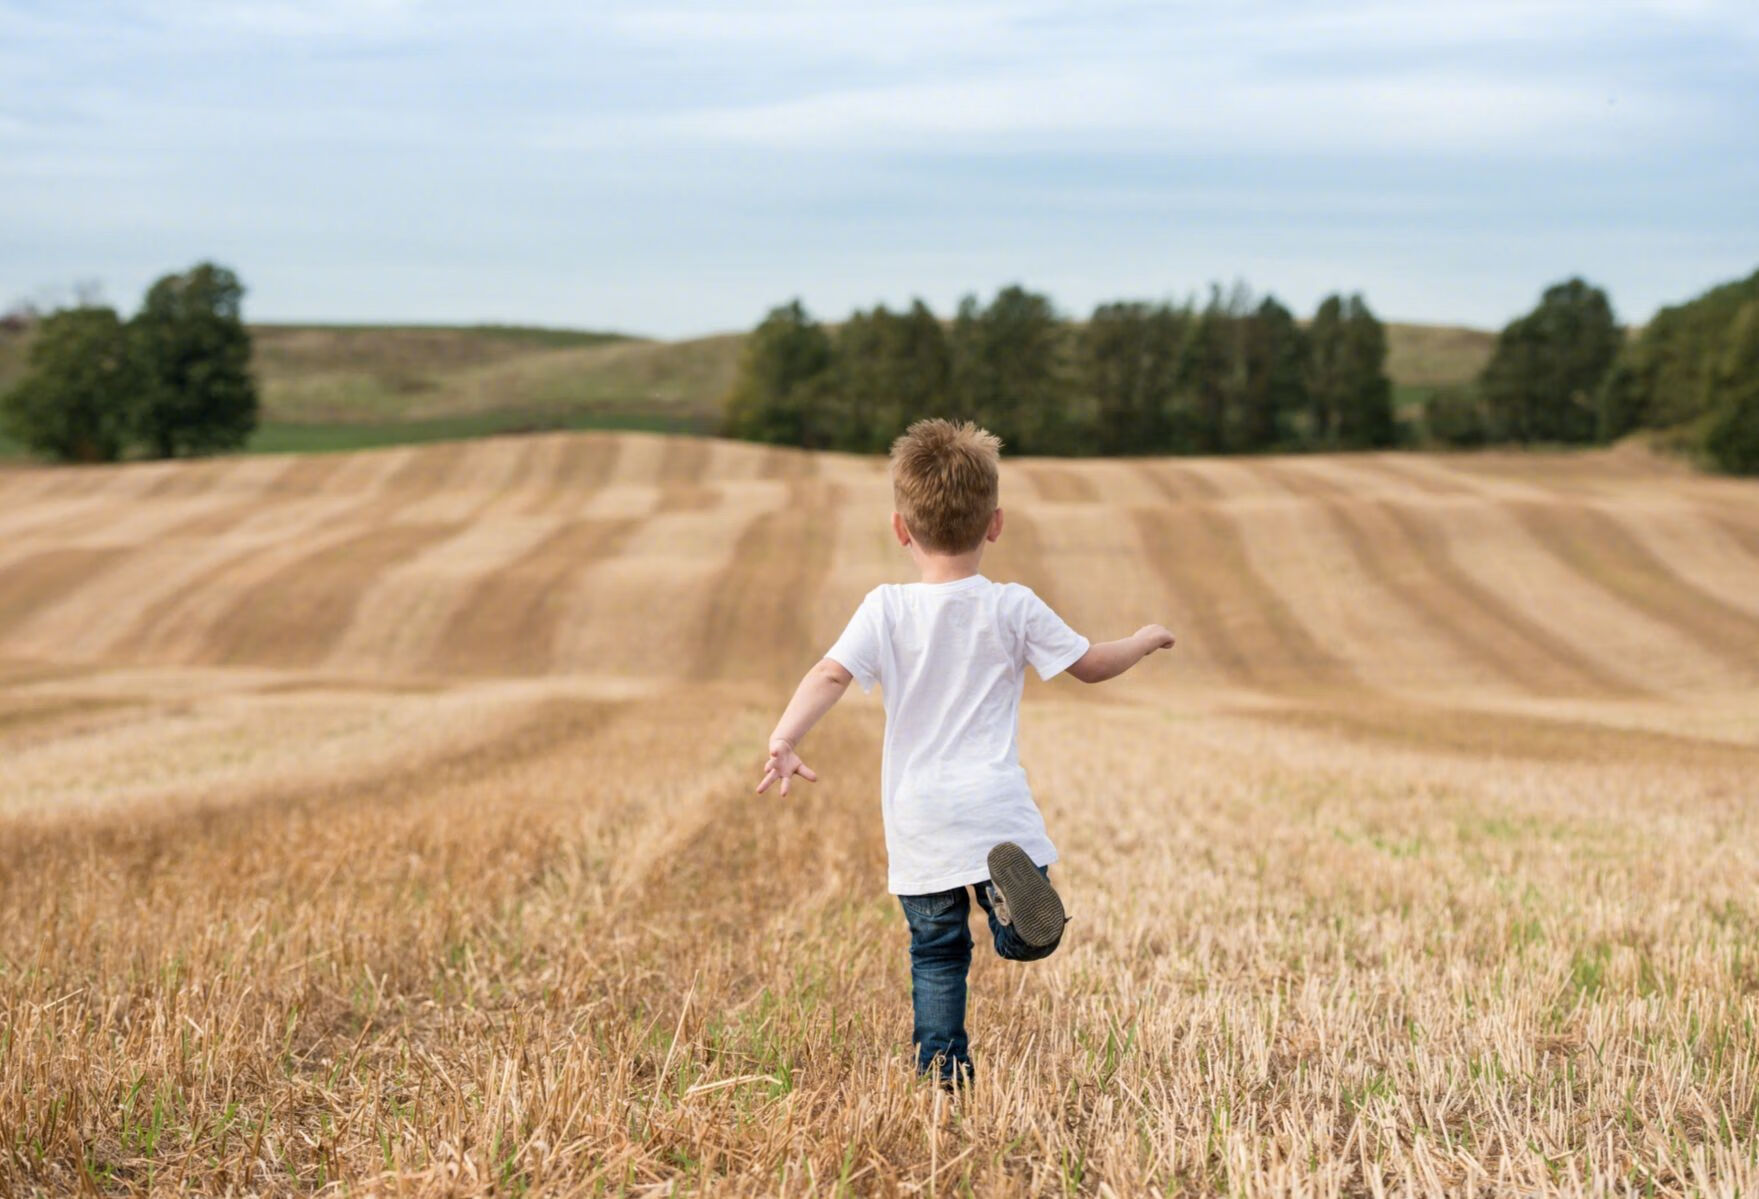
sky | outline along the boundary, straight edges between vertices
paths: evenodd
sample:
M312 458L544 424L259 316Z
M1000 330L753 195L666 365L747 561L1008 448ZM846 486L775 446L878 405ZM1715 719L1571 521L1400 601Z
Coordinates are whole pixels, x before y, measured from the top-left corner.
M1625 322L1759 267L1759 4L1749 0L1521 0L1292 3L817 3L741 4L190 0L0 0L0 301L55 302L90 284L126 313L157 274L214 258L241 274L253 321L535 323L676 337L751 326L773 305L798 295L821 318L920 296L940 312L1014 281L1048 293L1071 316L1114 298L1178 299L1240 279L1306 313L1329 291L1361 291L1383 318L1496 326L1531 307L1545 285L1578 273L1606 288Z

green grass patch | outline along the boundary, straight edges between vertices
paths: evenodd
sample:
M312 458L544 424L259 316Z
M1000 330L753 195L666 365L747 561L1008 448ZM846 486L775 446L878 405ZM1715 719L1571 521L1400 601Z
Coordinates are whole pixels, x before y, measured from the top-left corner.
M267 423L259 427L245 448L248 453L324 453L459 440L498 435L575 430L601 430L707 434L714 431L691 417L660 412L575 412L531 414L496 412L424 420L353 424L315 424Z
M1432 385L1401 383L1394 383L1392 387L1392 398L1395 411L1401 414L1410 414L1415 417L1421 417L1423 405L1439 388Z
M500 324L446 325L365 325L337 323L333 324L254 324L250 327L253 335L269 335L305 331L371 337L379 334L462 335L501 341L511 341L542 348L566 348L638 340L631 335L618 332Z
M495 412L423 420L368 423L302 423L268 422L258 427L242 452L257 454L294 453L328 453L542 432L600 430L709 435L716 431L714 424L689 413L647 412L579 411L530 414ZM24 464L34 461L23 446L0 435L0 462Z

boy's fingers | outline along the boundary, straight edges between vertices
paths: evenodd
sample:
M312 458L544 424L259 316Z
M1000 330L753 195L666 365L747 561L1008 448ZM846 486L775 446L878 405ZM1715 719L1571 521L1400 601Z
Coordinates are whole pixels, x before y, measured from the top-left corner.
M756 789L757 793L763 793L778 777L777 772L773 769L768 769Z
M801 776L809 781L816 782L818 777L815 771L801 762L798 767L798 772Z

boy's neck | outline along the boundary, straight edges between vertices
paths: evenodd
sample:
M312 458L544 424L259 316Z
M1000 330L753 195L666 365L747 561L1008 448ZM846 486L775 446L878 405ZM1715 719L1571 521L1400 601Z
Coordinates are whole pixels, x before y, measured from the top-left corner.
M983 552L982 548L963 554L952 555L925 553L913 545L912 550L923 584L934 584L951 582L975 576L979 573Z

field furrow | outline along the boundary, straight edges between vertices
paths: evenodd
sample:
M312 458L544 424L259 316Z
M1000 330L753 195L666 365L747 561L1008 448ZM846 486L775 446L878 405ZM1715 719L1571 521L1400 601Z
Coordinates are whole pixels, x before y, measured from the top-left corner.
M1061 858L1051 871L1074 920L1055 956L1029 965L997 960L978 922L969 1017L978 1086L955 1103L914 1077L906 927L887 877L879 795L882 696L851 692L801 746L820 782L752 793L775 715L870 587L910 579L883 460L693 439L588 432L356 453L0 473L0 1194L807 1195L1729 1195L1759 1192L1759 805L1759 485L1699 477L1636 452L1007 462L989 577L1025 583L1095 640L1165 622L1179 641L1114 684L1026 681L1021 757Z

